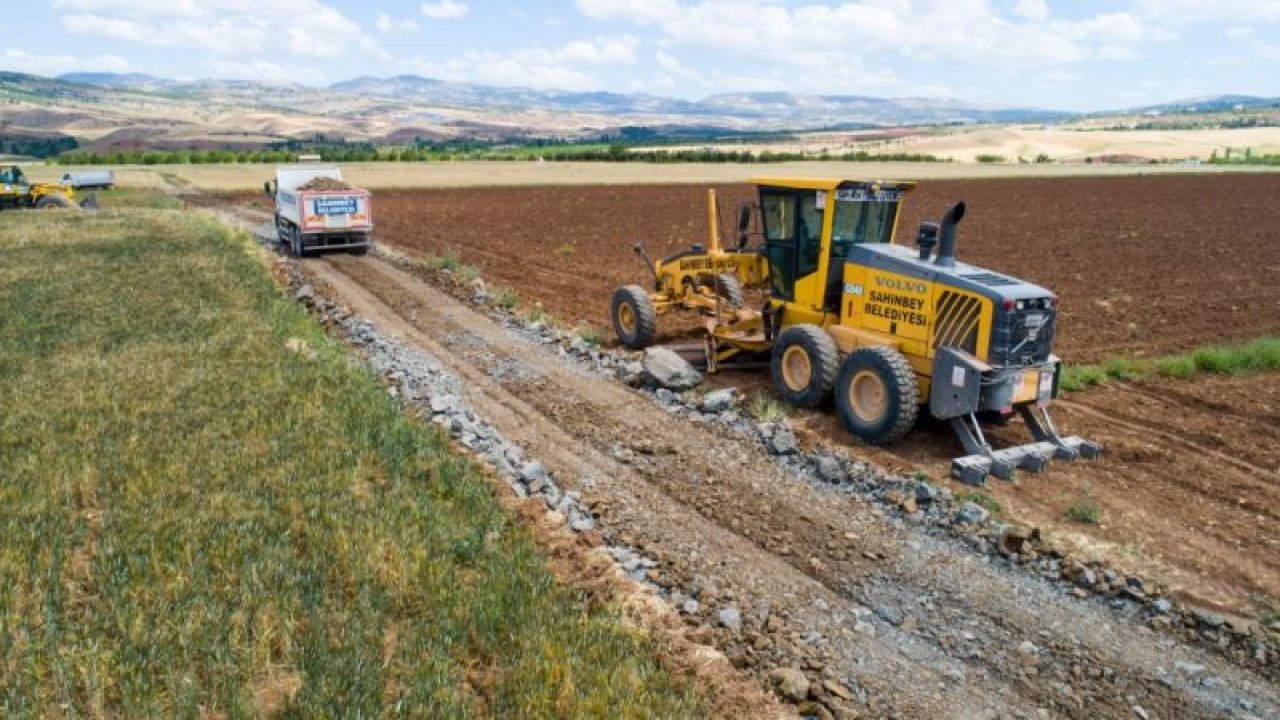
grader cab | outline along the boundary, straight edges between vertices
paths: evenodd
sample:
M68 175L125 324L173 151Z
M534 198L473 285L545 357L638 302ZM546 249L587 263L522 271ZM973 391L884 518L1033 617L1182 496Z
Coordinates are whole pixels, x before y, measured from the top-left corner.
M1047 409L1058 393L1061 362L1052 352L1057 316L1058 297L1042 287L955 260L956 230L966 211L962 202L950 207L940 222L922 222L914 249L894 243L902 202L915 184L779 178L755 178L764 245L754 252L765 264L768 293L762 309L708 315L707 362L709 372L741 358L769 358L776 390L789 404L813 408L833 402L845 427L867 443L892 443L913 429L922 407L951 424L969 455L953 460L952 475L964 482L980 485L989 473L1009 480L1017 469L1041 473L1052 459L1097 458L1102 448L1094 442L1058 435ZM1025 422L1036 442L995 450L984 437L979 417L1006 418L1016 414ZM642 302L615 295L615 325L622 306L639 317L647 311Z

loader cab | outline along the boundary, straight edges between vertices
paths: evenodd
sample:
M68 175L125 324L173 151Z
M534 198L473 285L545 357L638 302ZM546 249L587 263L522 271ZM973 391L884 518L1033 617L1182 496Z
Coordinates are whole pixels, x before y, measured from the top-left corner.
M759 189L766 258L769 264L772 298L818 314L839 313L843 284L843 265L850 248L859 243L892 243L903 197L915 184L776 178L759 178L752 181Z
M5 167L0 170L0 185L9 186L25 186L30 185L20 167L15 165Z

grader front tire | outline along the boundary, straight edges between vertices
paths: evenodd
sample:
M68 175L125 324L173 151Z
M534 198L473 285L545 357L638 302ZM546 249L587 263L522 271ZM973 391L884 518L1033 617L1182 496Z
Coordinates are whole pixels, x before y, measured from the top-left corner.
M906 435L915 424L919 410L919 395L915 375L908 361L900 352L888 347L869 347L856 350L844 360L835 389L837 410L846 428L868 444L877 445L895 441Z
M737 276L730 274L720 274L715 276L710 276L703 281L703 285L713 293L717 292L729 309L736 310L744 306L745 298L743 287Z
M801 408L815 408L828 401L837 377L839 357L837 348L829 334L817 325L797 325L785 329L778 338L774 346L771 364L775 388L787 403Z
M643 349L652 345L656 336L656 312L646 291L637 284L620 287L614 294L611 305L611 316L616 335L621 343L626 347L637 350Z

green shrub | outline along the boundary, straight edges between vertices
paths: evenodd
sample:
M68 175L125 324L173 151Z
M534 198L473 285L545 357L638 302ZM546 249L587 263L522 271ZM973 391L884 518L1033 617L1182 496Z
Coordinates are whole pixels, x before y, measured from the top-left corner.
M505 310L513 310L517 305L519 301L519 297L515 290L507 287L502 287L495 292L494 296L497 306Z
M1073 521L1090 524L1100 524L1103 514L1102 509L1097 500L1089 496L1084 496L1076 501L1072 506L1067 509L1065 514L1067 518Z
M1005 511L999 502L991 495L985 492L974 490L961 490L954 495L957 502L962 503L971 502L984 508L990 512L992 516L999 517L1003 516Z
M1107 360L1103 367L1106 374L1109 378L1122 381L1134 378L1137 374L1134 364L1130 361L1124 358L1117 357Z
M1107 371L1103 368L1095 365L1085 365L1083 366L1065 366L1063 370L1060 385L1062 390L1073 392L1085 390L1098 385L1104 384L1108 379Z
M758 391L751 397L747 408L750 415L761 422L778 422L789 417L789 411L786 405L779 401L766 391Z
M1184 355L1178 355L1156 359L1152 364L1155 371L1160 377L1179 379L1186 379L1196 375L1197 367L1194 358Z

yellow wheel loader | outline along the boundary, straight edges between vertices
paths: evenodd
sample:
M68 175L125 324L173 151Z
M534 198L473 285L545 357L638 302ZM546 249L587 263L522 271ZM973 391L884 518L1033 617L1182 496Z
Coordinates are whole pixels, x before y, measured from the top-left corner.
M693 311L718 321L734 320L744 304L744 288L763 287L768 277L767 263L759 249L752 250L747 247L750 236L750 216L740 225L737 247L731 250L722 248L719 225L719 208L715 190L708 190L708 245L695 244L689 249L654 263L640 244L635 245L634 250L644 261L652 276L653 292L639 285L622 286L614 294L611 305L611 315L616 334L623 345L633 349L641 349L652 344L656 336L658 316L679 310Z
M1048 289L955 260L956 230L966 211L963 201L949 207L941 221L920 224L914 249L894 243L902 203L915 183L778 178L753 178L759 194L758 214L764 240L762 255L769 285L763 310L712 315L708 321L707 370L741 359L769 358L775 388L789 404L815 408L833 401L844 426L868 444L897 441L912 429L922 408L951 424L968 455L952 460L951 474L964 483L981 485L989 474L1010 480L1017 469L1041 473L1052 459L1098 458L1101 445L1057 433L1047 409L1058 393L1061 362L1052 352L1059 301ZM984 437L979 418L1001 420L1021 416L1036 442L995 450Z
M67 185L48 183L30 184L19 166L14 165L0 169L0 209L21 208L52 209L75 207L75 190Z

